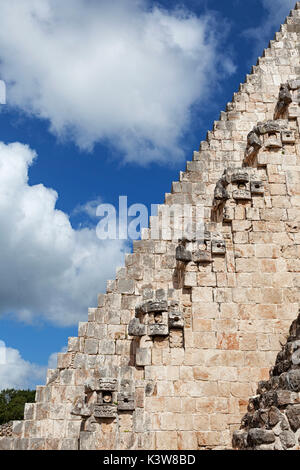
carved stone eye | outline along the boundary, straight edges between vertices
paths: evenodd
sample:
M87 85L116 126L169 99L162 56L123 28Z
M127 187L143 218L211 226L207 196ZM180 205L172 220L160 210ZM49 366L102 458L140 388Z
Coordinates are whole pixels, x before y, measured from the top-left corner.
M112 395L110 393L106 392L103 396L103 401L106 403L110 403L112 400Z

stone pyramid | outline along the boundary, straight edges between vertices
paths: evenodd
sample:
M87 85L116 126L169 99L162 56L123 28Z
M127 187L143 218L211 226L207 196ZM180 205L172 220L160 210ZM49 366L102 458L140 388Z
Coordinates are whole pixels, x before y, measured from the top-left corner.
M232 447L232 435L239 427L250 397L255 394L258 382L265 380L299 310L300 260L300 78L300 1L296 6L229 104L207 137L172 187L140 241L135 241L133 253L126 256L125 267L117 271L116 280L108 282L106 294L99 294L98 307L89 309L87 322L79 324L78 338L69 338L67 353L59 354L57 370L49 370L46 385L37 387L35 404L26 404L24 420L13 423L13 436L0 438L0 449L223 449ZM187 229L186 219L178 214L168 220L164 214L172 206L192 209Z

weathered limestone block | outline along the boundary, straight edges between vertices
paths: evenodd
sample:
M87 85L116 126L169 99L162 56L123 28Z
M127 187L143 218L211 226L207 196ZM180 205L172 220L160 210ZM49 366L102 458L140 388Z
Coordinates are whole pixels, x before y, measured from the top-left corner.
M138 318L134 318L129 322L128 329L128 334L132 336L144 336L146 333L146 325L141 323L140 322Z
M152 324L149 324L148 327L148 336L166 336L170 333L169 332L168 324L156 323Z
M292 369L285 374L281 374L284 375L284 381L282 385L288 390L295 392L300 392L300 369Z
M149 348L138 348L136 351L136 365L139 366L144 366L151 365L151 349Z
M259 136L255 131L251 131L248 135L247 138L247 142L249 146L253 148L253 151L256 151L262 147L262 142Z
M212 258L211 253L205 250L196 250L192 255L192 259L194 263L199 263L203 264L210 263L212 262Z
M117 379L113 378L109 378L105 377L107 378L100 378L99 381L99 390L106 391L116 391L117 389L118 383Z
M185 249L183 246L179 245L176 249L176 260L179 261L184 262L188 262L192 261L192 253Z
M296 119L300 117L300 110L298 105L293 104L289 106L288 113L288 118L291 119Z
M290 90L290 89L294 89L296 88L292 88L291 85L293 86L295 85L297 81L293 81L295 82L289 82L291 83L281 85L279 95L279 101L285 105L287 105L291 103L292 101L292 96Z
M169 327L172 328L183 328L184 326L184 318L182 313L177 311L170 311L168 315L169 321Z
M290 405L287 407L286 414L287 418L289 422L291 428L293 432L297 432L300 427L300 405L293 405L295 406Z
M170 332L170 343L169 341L170 348L183 348L184 346L184 339L183 330L181 329L171 329Z
M295 132L293 131L282 131L281 134L281 139L283 144L294 144L295 142Z
M283 449L288 449L294 447L296 444L296 440L294 435L293 432L289 431L290 430L286 430L279 434L279 436Z
M64 438L62 441L60 448L60 450L78 450L78 439L76 438Z
M250 190L252 195L263 195L264 193L264 186L263 182L259 181L251 181Z
M289 80L288 82L288 86L290 90L296 90L300 88L300 80L298 79L294 80Z
M99 341L96 339L90 338L86 338L85 341L84 352L87 354L96 354L98 353Z
M226 244L224 240L220 240L216 239L217 240L212 240L211 245L211 251L213 255L224 255L226 252Z
M140 305L137 309L137 311L142 313L144 314L154 312L160 312L167 311L168 309L168 305L166 300L160 300L152 301L152 300Z
M229 198L229 196L225 188L222 183L222 181L219 181L216 186L215 188L214 197L215 200L225 200Z
M235 184L244 183L248 183L250 179L248 172L241 168L234 171L231 176L231 183Z
M234 207L230 207L225 205L224 209L223 210L223 221L226 222L232 222L232 221L234 218Z
M247 437L248 439L248 433L242 430L238 431L236 431L233 436L233 447L242 450L247 448L248 444Z
M93 411L90 406L88 406L85 402L84 398L78 398L76 401L74 406L71 412L72 415L82 416L86 416L87 417L92 415Z
M135 407L134 395L126 392L122 392L118 394L118 400L117 398L118 403L117 408L121 411L132 411L136 408Z
M79 347L80 341L79 343L79 338L75 337L69 337L68 340L68 352L77 352L79 351Z
M282 147L281 134L280 132L275 132L273 133L269 133L264 135L264 147L268 149L277 149Z
M134 294L135 290L135 283L133 280L127 279L121 279L119 280L118 281L118 291L123 294Z
M266 430L258 428L254 428L249 431L247 439L248 444L250 447L254 447L263 444L270 444L274 442L275 442L275 437L274 433L270 430Z

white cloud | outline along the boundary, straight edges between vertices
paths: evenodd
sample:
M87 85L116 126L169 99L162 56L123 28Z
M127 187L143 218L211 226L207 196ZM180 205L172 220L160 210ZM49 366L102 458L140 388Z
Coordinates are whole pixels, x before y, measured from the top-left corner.
M290 11L295 6L296 0L261 0L262 5L266 12L259 24L256 28L252 28L245 31L244 34L247 37L254 40L255 55L262 54L262 49L268 47L268 41L273 38L274 32L279 31L280 25L284 22Z
M5 362L0 362L0 390L9 388L24 389L36 387L36 384L41 384L45 382L46 372L46 367L41 366L30 362L23 359L19 351L10 347L6 347L4 342L0 340L0 348L5 351Z
M76 324L79 319L86 318L87 308L96 305L98 293L104 289L107 279L115 277L115 268L123 264L125 241L109 240L101 241L97 239L95 229L86 228L74 231L65 212L54 209L58 196L56 192L40 184L33 186L28 185L28 168L36 156L29 147L17 143L6 145L0 142L0 313L11 313L29 323L37 317L41 317L57 325L67 325Z
M89 201L84 204L80 204L76 206L72 212L72 216L74 216L80 214L85 214L91 219L97 218L96 214L97 206L103 203L103 199L100 197L96 198L96 199Z
M165 10L159 7L149 8L148 0L115 0L111 2L104 0L2 0L0 4L0 76L9 84L7 103L50 121L51 131L61 138L73 138L81 148L91 149L95 143L101 141L114 147L122 158L142 164L152 161L169 162L183 157L183 149L180 141L191 120L191 107L207 98L220 77L231 74L235 68L224 47L223 39L228 29L223 19L208 13L198 17L182 9Z
M49 357L48 364L47 366L39 365L23 359L19 351L13 348L7 347L4 342L0 339L0 350L1 356L0 358L5 360L0 360L0 391L8 388L23 389L34 389L37 385L45 383L46 379L47 369L57 369L57 352L52 353ZM68 348L64 347L60 352L66 352Z

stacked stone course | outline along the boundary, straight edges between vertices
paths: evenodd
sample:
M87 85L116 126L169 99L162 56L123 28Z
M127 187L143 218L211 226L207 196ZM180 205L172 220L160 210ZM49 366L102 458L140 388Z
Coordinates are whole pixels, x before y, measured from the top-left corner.
M117 271L116 280L108 281L106 294L99 294L97 308L89 308L88 321L79 324L78 337L69 339L67 353L58 354L57 370L49 370L46 385L37 387L35 403L26 405L24 419L13 423L13 437L0 437L0 449L231 449L232 434L237 428L259 381L267 381L269 370L299 310L300 260L300 111L298 94L300 90L300 1L290 15L229 104L190 162L159 208L157 217L151 217L149 229L143 231L142 240L134 242L133 253L126 255L125 266ZM183 237L177 233L178 219L165 222L164 211L174 204L192 207L194 221L198 207L203 207L204 228L202 236L192 235ZM154 240L151 235L153 228L161 237Z

